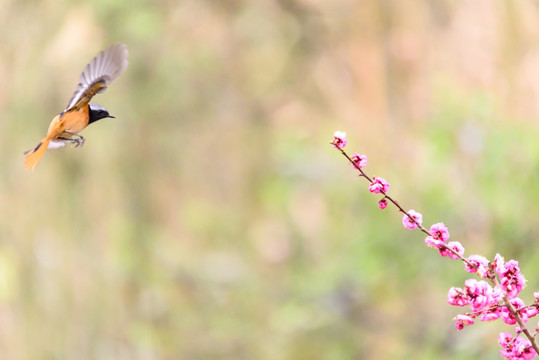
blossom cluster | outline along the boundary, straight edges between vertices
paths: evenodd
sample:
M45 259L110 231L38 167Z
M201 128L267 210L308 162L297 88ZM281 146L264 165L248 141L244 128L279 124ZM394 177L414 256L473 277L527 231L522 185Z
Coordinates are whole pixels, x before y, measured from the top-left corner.
M487 269L480 272L486 272L487 277L499 277L499 284L492 286L485 280L466 279L464 288L452 287L449 291L447 298L449 304L457 306L470 306L471 313L460 315L457 319L456 327L460 330L465 326L474 323L473 319L478 318L482 321L491 321L501 318L507 325L515 325L518 321L503 300L506 296L524 324L530 318L539 314L539 292L535 293L536 301L533 305L528 306L517 296L525 285L525 278L521 273L516 260L505 261L498 253L492 263L485 258L477 255L472 255L467 259L478 268L477 269L466 263L465 269L469 272L476 272L481 276L478 269ZM489 268L493 268L494 274L489 273Z
M390 186L385 178L377 177L369 178L362 169L367 163L367 156L358 154L348 157L343 149L347 144L346 133L337 131L331 144L345 155L366 179L370 181L369 191L374 194L382 194L383 198L379 202L379 207L384 210L390 201L404 213L402 220L404 227L412 230L417 228L429 235L425 239L425 244L436 249L441 256L460 260L464 263L464 270L482 278L478 280L473 278L464 281L464 288L456 287L450 288L447 297L448 304L461 307L469 306L470 312L457 315L455 325L458 330L462 330L465 326L473 324L475 319L482 321L493 321L499 319L509 325L517 325L515 329L517 334L514 338L510 333L499 333L498 342L501 347L500 354L507 359L519 360L533 359L536 355L537 345L527 329L521 327L531 318L539 314L539 292L534 293L535 300L534 304L528 306L517 296L525 286L526 281L519 268L518 261L514 260L505 261L501 255L497 253L492 262L480 255L472 255L464 257L465 249L459 241L449 241L450 235L447 227L442 223L434 223L428 231L422 224L423 219L422 214L413 210L406 211L394 200L388 194ZM523 331L529 339L521 336ZM539 333L539 323L535 334Z
M498 338L498 342L501 347L500 354L504 357L508 359L521 360L525 360L532 359L536 356L536 352L532 347L530 341L521 337L515 337L514 339L510 333L500 333Z

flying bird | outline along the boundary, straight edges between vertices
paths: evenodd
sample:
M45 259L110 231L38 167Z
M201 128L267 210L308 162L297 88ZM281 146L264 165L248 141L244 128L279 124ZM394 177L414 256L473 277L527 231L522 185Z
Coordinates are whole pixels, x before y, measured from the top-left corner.
M65 110L53 118L49 126L47 134L34 149L25 152L26 157L24 164L28 170L34 170L47 149L60 148L70 144L75 147L82 146L86 139L78 133L92 123L104 118L115 118L103 107L89 103L94 95L104 92L109 84L116 80L121 73L127 68L127 61L128 51L125 44L115 44L100 52L84 69L80 77L78 85Z

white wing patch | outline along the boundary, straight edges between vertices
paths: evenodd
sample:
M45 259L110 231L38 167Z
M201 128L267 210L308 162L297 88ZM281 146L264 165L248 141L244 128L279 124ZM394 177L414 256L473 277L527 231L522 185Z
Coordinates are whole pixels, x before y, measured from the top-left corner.
M85 92L98 82L104 82L104 86L98 91L95 93L100 93L104 91L108 85L118 78L119 75L126 69L128 64L127 60L128 52L125 44L115 44L100 52L85 68L79 79L79 83L73 95L66 108L66 111L72 108L85 94Z

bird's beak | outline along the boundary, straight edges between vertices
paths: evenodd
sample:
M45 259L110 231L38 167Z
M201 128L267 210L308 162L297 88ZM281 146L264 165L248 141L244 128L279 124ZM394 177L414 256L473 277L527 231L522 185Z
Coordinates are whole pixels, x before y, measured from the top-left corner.
M107 117L110 118L115 118L115 116L109 114Z

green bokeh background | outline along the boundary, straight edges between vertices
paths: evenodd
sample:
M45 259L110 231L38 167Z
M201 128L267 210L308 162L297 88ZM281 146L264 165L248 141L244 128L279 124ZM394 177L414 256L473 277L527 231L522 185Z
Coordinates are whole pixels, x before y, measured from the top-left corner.
M388 178L392 194L405 207L422 212L425 226L442 220L470 254L516 258L529 282L521 297L529 304L539 287L537 242L539 230L539 8L536 2L363 0L157 1L28 1L0 0L0 358L5 359L455 359L490 359L498 357L497 332L512 329L499 323L475 325L457 333L452 318L461 310L446 304L447 290L468 278L461 263L443 258L423 244L423 234L405 230L395 209L378 210L377 201L343 157L328 144L335 130L347 131L350 153L359 152L369 156L368 174ZM48 152L34 172L24 170L22 152L34 146L45 133L50 120L66 106L83 68L98 51L115 42L126 43L130 51L128 71L92 102L106 107L117 119L104 120L84 130L85 147Z

